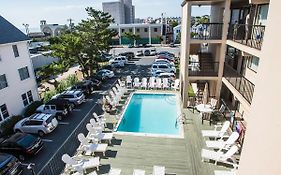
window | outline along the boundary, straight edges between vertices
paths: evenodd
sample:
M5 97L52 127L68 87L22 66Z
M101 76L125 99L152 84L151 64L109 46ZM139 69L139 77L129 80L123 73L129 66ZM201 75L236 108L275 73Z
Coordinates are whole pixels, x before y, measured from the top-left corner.
M144 32L148 32L148 28L144 28Z
M26 67L25 67L18 69L21 81L22 80L24 80L30 77L27 65Z
M8 85L7 80L5 74L1 75L0 76L0 90L4 88L8 87Z
M268 12L269 6L268 4L263 4L265 5L259 5L258 8L256 18L256 25L266 25Z
M8 117L9 117L9 115L6 104L4 104L0 106L0 116L3 120Z
M28 92L21 95L24 106L26 106L33 102L33 98L32 93L33 92L29 91Z
M122 31L123 34L125 31L125 29L120 30Z
M134 30L130 29L129 28L129 32L132 32Z
M12 45L12 47L14 54L15 57L19 57L19 53L18 50L17 45Z
M138 28L135 30L138 32L140 32L140 29Z
M154 32L158 32L158 28L154 28Z
M248 60L248 68L256 72L257 72L258 67L259 63L259 58L254 56Z

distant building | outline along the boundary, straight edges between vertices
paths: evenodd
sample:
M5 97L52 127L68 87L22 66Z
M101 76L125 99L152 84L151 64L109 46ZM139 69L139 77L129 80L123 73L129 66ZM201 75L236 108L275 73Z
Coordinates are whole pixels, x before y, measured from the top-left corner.
M34 101L39 100L37 86L28 48L29 45L28 42L30 40L27 36L14 26L1 16L0 17L0 122L7 118L14 115L18 115L22 113L24 108Z
M47 24L46 20L41 20L40 23L40 28L41 32L45 34L45 36L53 36L51 37L57 36L59 35L62 29L66 27L66 25L52 24Z
M179 25L173 28L173 42L176 42L178 36L180 35L181 31L181 25Z
M120 1L109 2L105 2L102 4L103 8L103 12L109 13L114 19L114 20L116 24L129 24L134 23L135 19L135 8L132 4L132 0L118 0Z

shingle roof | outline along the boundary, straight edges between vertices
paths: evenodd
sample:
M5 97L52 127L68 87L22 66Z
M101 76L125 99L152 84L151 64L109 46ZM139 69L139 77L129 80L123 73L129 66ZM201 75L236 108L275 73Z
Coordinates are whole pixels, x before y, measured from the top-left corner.
M30 40L30 38L22 32L12 24L6 20L6 19L1 16L0 17L0 44L4 44L16 42Z

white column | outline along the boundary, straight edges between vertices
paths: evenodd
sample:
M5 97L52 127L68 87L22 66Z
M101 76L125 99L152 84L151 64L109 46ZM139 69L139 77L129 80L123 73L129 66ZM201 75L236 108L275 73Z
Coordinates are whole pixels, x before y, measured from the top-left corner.
M188 70L189 58L190 50L190 38L191 18L191 3L185 2L187 3L182 6L182 13L183 18L182 19L181 38L181 46L180 65L180 87L181 95L183 103L183 107L187 107L188 95L188 85L189 87Z
M133 27L133 34L136 35L136 27ZM134 46L136 46L136 40L134 40Z
M151 26L149 26L149 44L151 45L152 44L151 39Z
M120 25L118 29L119 31L119 45L122 45L122 37Z
M281 0L270 0L269 9L261 51L260 59L255 87L254 95L251 107L249 118L247 121L247 129L238 169L237 175L280 175L281 169L281 123L280 106L281 92L280 94L281 86L280 79L281 71L280 67L281 63L279 51L280 47L279 41L281 41L280 28L280 12Z

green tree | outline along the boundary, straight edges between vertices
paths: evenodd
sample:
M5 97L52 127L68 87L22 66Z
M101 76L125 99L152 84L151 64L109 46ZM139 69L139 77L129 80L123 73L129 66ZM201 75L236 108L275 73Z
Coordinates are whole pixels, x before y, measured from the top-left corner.
M130 42L135 44L136 43L141 39L140 35L136 34L133 34L132 32L125 32L124 36L130 40Z
M178 21L174 20L173 20L170 22L170 26L173 28L179 25Z
M74 64L78 64L81 66L84 76L91 76L95 68L98 67L98 63L100 60L100 55L101 53L110 49L109 42L113 36L117 36L117 32L108 28L110 24L114 22L113 18L107 13L102 12L94 9L90 7L85 9L89 17L85 20L83 20L76 26L71 30L67 30L63 32L59 37L59 41L51 46L52 51L53 49L52 56L59 57L64 65L70 66Z

